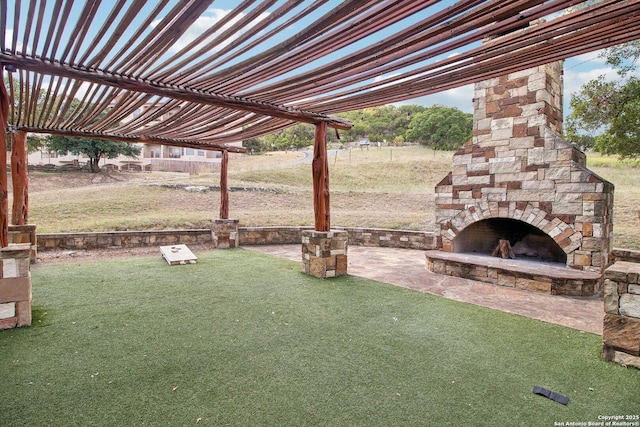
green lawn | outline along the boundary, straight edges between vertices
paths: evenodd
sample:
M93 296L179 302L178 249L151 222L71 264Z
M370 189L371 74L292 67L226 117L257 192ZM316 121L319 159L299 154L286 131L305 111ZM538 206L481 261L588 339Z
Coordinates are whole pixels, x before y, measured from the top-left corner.
M0 332L0 425L5 426L340 426L551 426L556 422L596 422L599 415L640 414L640 371L601 360L599 336L355 277L320 280L302 274L298 263L240 249L199 253L196 265L168 266L160 257L34 265L33 275L34 326ZM568 407L531 393L536 384L570 397Z

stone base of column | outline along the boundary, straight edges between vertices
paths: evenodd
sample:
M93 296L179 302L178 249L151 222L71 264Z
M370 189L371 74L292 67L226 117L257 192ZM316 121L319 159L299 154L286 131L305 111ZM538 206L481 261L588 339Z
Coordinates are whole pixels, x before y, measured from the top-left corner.
M616 362L625 366L633 366L640 369L640 264L623 262L617 262L605 270L604 293L604 307L603 332L602 336L603 344L603 357L607 360Z
M37 245L36 224L15 225L11 224L9 226L9 243L30 243L31 245L31 263L35 263L37 258Z
M214 248L225 249L239 247L238 236L238 226L239 220L233 219L211 219L211 231Z
M28 243L24 244L10 244L8 247L0 248L0 271L1 275L0 282L0 330L30 325L32 320L31 307L31 290L30 263L31 244Z
M302 231L302 265L304 273L320 278L335 277L347 274L347 231L337 231L321 232L309 230Z

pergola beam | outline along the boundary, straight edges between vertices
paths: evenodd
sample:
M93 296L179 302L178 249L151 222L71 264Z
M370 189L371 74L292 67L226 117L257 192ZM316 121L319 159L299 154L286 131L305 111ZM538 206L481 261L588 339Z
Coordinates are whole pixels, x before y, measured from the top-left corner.
M220 94L204 90L194 89L157 81L152 81L101 70L49 61L2 52L0 56L0 61L12 69L22 69L46 75L56 76L108 86L151 95L243 111L300 122L315 124L322 122L333 128L344 130L349 130L352 126L350 122L345 119L320 113L302 110L267 102L257 101L241 97Z
M16 130L34 133L43 133L68 136L71 137L92 138L110 140L131 143L161 144L163 145L217 151L228 151L234 153L247 153L246 148L199 141L183 140L145 135L133 135L129 134L121 135L98 132L81 131L69 129L59 129L43 128L27 126L17 126L12 129Z

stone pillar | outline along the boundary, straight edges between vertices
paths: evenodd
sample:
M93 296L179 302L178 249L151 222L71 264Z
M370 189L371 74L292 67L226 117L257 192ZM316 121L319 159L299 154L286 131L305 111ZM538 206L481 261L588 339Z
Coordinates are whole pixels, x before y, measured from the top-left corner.
M603 357L607 360L613 361L626 366L634 366L640 369L640 264L628 262L617 262L605 271L604 298L603 349Z
M9 225L9 244L22 243L27 243L31 244L31 263L35 263L37 258L37 245L36 224L26 224L24 225Z
M239 220L233 219L212 219L211 224L211 231L214 248L226 249L231 248L235 248L239 246L238 237L238 226Z
M30 260L31 248L31 244L13 244L0 249L0 261L2 265L1 271L2 275L0 279L0 330L30 325L32 320L31 311L31 293Z
M346 231L331 231L323 232L312 230L306 230L302 232L302 263L304 273L320 278L334 277L347 274L347 237L348 235Z

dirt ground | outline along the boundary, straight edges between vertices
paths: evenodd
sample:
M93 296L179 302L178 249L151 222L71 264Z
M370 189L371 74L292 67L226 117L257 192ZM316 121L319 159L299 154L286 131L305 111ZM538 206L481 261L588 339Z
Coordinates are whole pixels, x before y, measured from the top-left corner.
M392 228L402 228L416 230L432 230L434 222L434 194L426 192L422 193L409 192L393 193L374 191L335 191L331 191L331 220L333 226ZM312 188L300 187L286 187L277 191L231 191L229 197L230 215L239 220L241 226L313 225L314 221ZM105 192L115 193L122 192L125 185L134 184L140 187L170 183L186 184L190 181L184 176L158 176L137 173L97 174L70 172L65 174L45 173L34 173L29 175L29 191L40 203L34 202L33 206L40 209L32 209L30 217L39 224L54 224L61 217L53 215L51 210L42 210L41 206L54 206L59 209L59 195L49 197L50 191L74 188L103 188ZM127 222L134 223L135 217L144 216L147 209L153 209L157 212L177 213L185 206L186 216L199 226L176 223L173 227L186 228L192 227L199 228L218 212L220 196L218 191L196 192L185 191L183 187L154 193L155 200L134 204L130 196L119 203L115 195L108 211L113 215L126 215L132 221L120 221L125 227ZM145 226L156 229L172 226L169 224L152 224ZM73 197L89 197L80 192ZM129 206L133 210L127 213L125 206ZM77 231L72 226L67 231ZM212 181L209 185L217 185Z
M80 250L66 250L38 251L36 263L41 264L48 264L75 261L86 261L112 259L125 259L133 257L151 257L156 256L161 259L160 249L156 246L149 247L139 247L119 249L120 248L106 249ZM214 249L211 245L200 244L191 244L187 246L195 253Z
M85 186L97 184L112 183L116 183L120 182L124 183L137 180L145 176L140 174L115 174L97 173L95 174L83 172L69 172L64 174L52 173L29 173L29 190L34 192L64 188ZM8 180L9 189L11 189L11 179Z

